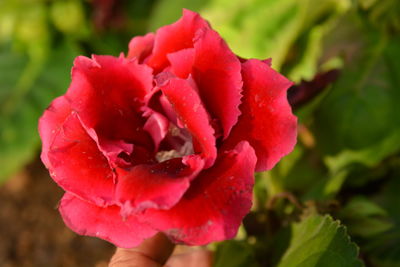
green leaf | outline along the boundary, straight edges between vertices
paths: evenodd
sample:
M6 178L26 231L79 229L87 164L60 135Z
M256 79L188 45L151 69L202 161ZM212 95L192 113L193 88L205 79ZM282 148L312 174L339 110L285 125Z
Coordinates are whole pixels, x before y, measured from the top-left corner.
M282 181L282 186L286 190L304 193L310 189L310 185L314 184L321 180L325 174L325 169L322 163L316 162L315 154L313 156L314 151L310 151L298 144L295 148L292 153L282 159L273 170L271 170L272 175L278 175Z
M252 207L253 210L262 209L265 205L267 203L268 195L268 191L267 186L268 188L268 183L267 179L269 178L263 176L263 173L256 173L255 177L254 194L255 200Z
M204 8L202 13L229 44L234 52L245 58L262 58L273 57L273 67L279 69L288 57L293 57L294 54L303 55L308 46L309 53L314 53L313 48L318 48L320 36L308 37L314 26L322 24L337 14L347 0L341 1L295 0L250 0L242 1L214 0L208 6ZM317 51L308 62L304 61L303 70L296 70L296 78L300 77L300 72L313 77L309 70L304 71L304 66L313 68L317 59L319 52ZM316 43L309 45L305 45L305 49L299 46L294 47L297 40L302 37ZM238 40L246 40L244 43Z
M397 102L400 96L399 64L396 59L400 57L400 38L390 39L386 36L365 26L360 20L355 19L340 27L356 27L354 45L359 46L355 53L352 47L347 47L352 51L340 78L334 85L330 92L320 104L315 113L314 131L316 135L317 143L319 147L327 157L325 159L328 166L333 173L352 163L360 163L370 167L374 166L386 157L400 150L400 106ZM348 39L342 41L349 43Z
M387 212L384 209L373 202L363 197L359 196L351 199L351 201L340 211L351 216L357 215L358 216L387 216Z
M67 35L74 36L84 36L88 34L88 27L86 24L85 19L84 8L82 2L77 0L70 0L66 1L55 1L51 4L50 11L50 16L53 23L56 28L60 31ZM68 17L68 19L64 18Z
M353 197L341 211L340 209L338 216L347 224L348 230L350 234L360 236L365 238L380 234L385 232L393 228L394 224L390 220L386 211L381 207L375 203L365 198L361 197Z
M374 25L383 30L389 30L393 32L400 32L400 8L397 0L379 0L381 1L373 0L358 0L360 7L366 11L367 11L367 16L369 20Z
M193 11L200 11L202 7L206 5L210 0L159 0L156 4L151 15L149 23L149 31L156 31L160 27L174 22L181 17L183 8L189 9Z
M0 48L0 102L3 106L0 110L0 182L4 180L23 166L34 156L39 144L37 129L38 118L54 98L62 94L67 89L70 79L70 69L72 65L73 59L78 53L76 47L70 44L65 44L56 48L49 56L48 60L44 66L35 66L35 68L42 69L38 76L32 75L27 87L23 94L13 98L13 94L18 93L17 87L26 67L30 63L27 57L15 53L5 47Z
M349 267L364 266L358 258L358 249L356 245L351 242L344 226L340 225L338 221L334 221L330 216L311 215L300 222L292 225L292 238L288 249L279 263L278 267L291 267L295 266L308 267L317 267L321 266L328 267Z
M231 241L225 241L219 244L216 251L214 258L214 262L213 266L216 267L257 267L259 266L255 258L254 254L253 249L247 242L243 241L229 240Z
M382 140L378 141L377 143L367 147L359 150L351 150L345 149L336 155L332 156L327 156L324 161L331 171L335 172L340 170L344 168L351 163L360 163L366 166L370 167L374 167L378 165L384 158L400 150L400 128L394 130L390 135L384 136Z
M362 248L364 252L368 255L369 259L375 266L384 267L400 266L400 197L399 193L400 183L400 158L397 158L397 164L393 169L391 174L386 176L386 179L389 179L380 192L373 197L374 202L384 209L394 226L382 233L373 236L369 236Z

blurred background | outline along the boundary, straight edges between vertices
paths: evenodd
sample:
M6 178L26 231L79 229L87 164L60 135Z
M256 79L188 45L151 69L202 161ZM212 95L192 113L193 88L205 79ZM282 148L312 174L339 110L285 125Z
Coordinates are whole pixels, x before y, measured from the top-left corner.
M299 119L299 140L295 150L270 172L257 174L254 207L234 241L215 244L209 248L216 249L215 266L291 266L282 264L282 258L294 242L289 229L308 212L331 215L345 226L350 237L360 249L359 257L367 267L400 267L400 97L400 4L398 0L0 0L0 266L106 266L114 248L104 241L88 237L79 237L64 226L56 208L62 192L51 179L39 159L40 143L37 131L38 118L53 99L65 92L68 87L73 59L78 55L107 54L117 56L122 52L126 53L129 40L136 35L141 35L177 20L180 16L183 7L199 12L222 36L234 52L244 58L272 58L272 66L295 82L288 97Z

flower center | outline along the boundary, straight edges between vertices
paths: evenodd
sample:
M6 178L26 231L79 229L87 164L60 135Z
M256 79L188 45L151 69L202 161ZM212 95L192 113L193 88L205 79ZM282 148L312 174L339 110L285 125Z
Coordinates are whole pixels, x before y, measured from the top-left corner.
M158 162L162 162L170 159L182 157L193 154L194 152L192 140L190 133L186 130L178 127L172 124L170 124L168 132L160 147L160 151L156 153L155 157Z

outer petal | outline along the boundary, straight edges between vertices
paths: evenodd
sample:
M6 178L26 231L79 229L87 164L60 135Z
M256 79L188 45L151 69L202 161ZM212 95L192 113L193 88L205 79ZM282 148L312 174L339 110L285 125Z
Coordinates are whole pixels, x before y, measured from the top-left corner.
M186 48L173 53L168 54L167 57L171 65L171 69L175 75L181 78L189 78L187 77L191 74L195 60L195 52L196 52L194 48Z
M220 155L213 167L201 173L192 183L190 188L178 204L169 210L165 211L159 210L147 210L143 217L147 221L156 229L164 232L175 241L191 245L203 245L213 241L218 241L233 238L244 216L249 212L252 202L252 192L254 181L254 170L256 161L256 157L252 148L247 142L240 142L234 150L226 152Z
M156 231L143 223L139 223L136 217L132 216L123 219L120 214L120 210L118 206L99 207L76 197L69 193L66 193L61 201L59 208L61 214L66 225L78 234L98 237L106 240L114 244L119 247L126 248L131 248L137 246L144 240L156 234Z
M182 163L182 158L176 158L159 163L150 165L138 165L129 171L117 169L119 179L116 191L116 197L118 201L123 207L122 211L124 215L128 215L135 211L136 213L149 208L164 209L169 209L179 201L188 188L191 180L202 170L204 163L199 157L192 157L186 165Z
M148 61L147 64L153 68L157 72L163 70L167 65L167 54L172 53L178 51L182 49L189 48L193 47L193 39L198 29L205 28L203 27L209 28L209 24L196 13L189 10L183 9L183 16L176 22L170 25L165 26L157 30L155 39L153 52Z
M153 48L154 42L154 35L153 33L149 33L144 36L139 36L135 37L130 41L129 46L129 50L127 58L136 58L140 63L143 62L146 57L149 56Z
M260 60L251 59L242 64L242 72L244 84L243 95L242 114L239 118L238 124L234 127L230 136L224 145L225 148L231 148L241 140L247 140L254 147L257 157L257 162L256 171L262 171L271 169L281 158L291 152L296 142L297 130L297 119L292 113L291 108L287 100L286 92L292 83Z
M219 119L223 130L224 139L228 136L232 128L236 123L240 114L239 106L241 102L241 90L242 86L241 67L240 61L232 52L227 45L221 38L217 32L209 29L204 29L198 32L194 46L196 53L193 73L193 77L199 89L199 93L205 105L207 110L213 118Z
M240 105L242 82L240 61L232 52L227 45L221 38L218 33L208 28L203 28L197 31L194 41L194 48L184 49L168 55L168 59L171 65L171 69L177 77L187 78L191 73L198 87L199 93L206 108L213 118L217 118L222 127L224 139L228 136L230 131L237 121L240 114L239 105Z
M73 193L83 198L99 205L105 205L111 203L114 197L114 192L113 173L109 165L107 160L99 150L96 144L82 126L75 112L67 118L59 132L55 137L48 153L48 157L50 164L50 173L53 179L65 190Z
M196 90L189 80L186 80L175 78L168 81L166 85L162 87L162 91L169 101L178 116L179 120L182 122L184 127L187 128L192 135L194 139L193 141L196 149L198 143L202 153L206 160L205 167L206 168L210 167L213 163L216 157L217 150L216 149L216 143L214 135L214 131L210 124L208 115Z
M127 143L139 144L151 148L153 147L151 137L142 129L145 122L145 118L142 118L140 108L145 102L146 95L152 90L152 77L151 70L144 65L140 65L135 61L107 56L94 56L93 59L82 57L78 57L75 61L72 73L72 83L66 94L66 98L70 101L72 109L78 113L83 125L91 136L98 142L103 151L114 146L103 147L103 141L109 141L106 143L110 144L110 140L121 140Z
M49 161L48 156L49 149L54 140L55 136L59 133L66 118L70 115L72 111L68 102L63 95L53 100L51 104L46 110L42 116L39 121L39 132L42 142L42 147L41 158L45 166L48 168L51 166Z

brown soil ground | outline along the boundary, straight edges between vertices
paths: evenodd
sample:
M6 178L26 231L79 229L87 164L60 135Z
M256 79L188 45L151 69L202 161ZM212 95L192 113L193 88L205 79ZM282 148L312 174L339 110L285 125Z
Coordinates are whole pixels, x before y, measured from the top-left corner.
M111 244L96 238L79 236L65 226L57 209L57 204L64 192L52 181L43 165L38 160L0 186L0 267L23 267L38 266L51 267L66 266L70 267L89 266L102 267L107 266L108 261L115 249Z

